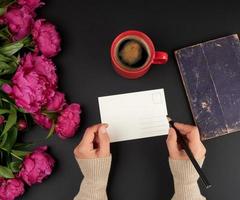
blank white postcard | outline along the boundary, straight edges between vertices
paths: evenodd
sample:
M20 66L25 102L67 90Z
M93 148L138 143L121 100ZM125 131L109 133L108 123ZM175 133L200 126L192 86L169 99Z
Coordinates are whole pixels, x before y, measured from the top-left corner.
M166 117L167 113L166 101L165 100L164 89L155 89L157 90L152 90L130 93L109 96L99 97L98 99L100 111L101 119L102 123L109 123L108 131L110 136L110 141L113 142L123 141L137 139L149 137L165 135L168 133L169 125Z

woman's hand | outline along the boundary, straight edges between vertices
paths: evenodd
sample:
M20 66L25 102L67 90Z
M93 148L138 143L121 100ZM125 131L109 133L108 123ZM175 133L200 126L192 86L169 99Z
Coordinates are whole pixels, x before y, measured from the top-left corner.
M193 154L196 159L201 159L205 158L206 150L200 139L199 131L197 127L195 126L179 123L174 123L175 126L185 138L187 143ZM177 135L174 129L170 127L167 140L167 144L170 158L176 160L185 160L189 159L187 155L180 145L177 141Z
M81 159L89 159L106 157L110 156L110 141L106 128L109 126L106 124L98 124L91 127L87 128L83 137L80 143L74 150L75 157Z

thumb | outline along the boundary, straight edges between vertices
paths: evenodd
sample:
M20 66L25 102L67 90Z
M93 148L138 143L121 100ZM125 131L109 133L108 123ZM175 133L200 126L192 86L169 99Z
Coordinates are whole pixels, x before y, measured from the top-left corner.
M99 129L98 131L99 145L99 155L103 157L109 156L110 154L110 141L109 136L107 132L106 125L102 125Z
M177 135L174 129L172 128L170 128L169 131L166 143L167 143L168 150L171 157L171 154L173 154L179 151L178 146L177 139Z

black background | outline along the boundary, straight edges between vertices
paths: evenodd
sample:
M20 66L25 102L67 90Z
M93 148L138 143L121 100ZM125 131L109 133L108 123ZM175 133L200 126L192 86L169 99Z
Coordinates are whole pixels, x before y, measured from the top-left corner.
M48 131L39 128L35 128L25 134L26 141L36 140L38 144L47 143L50 147L50 152L55 156L57 163L54 173L42 184L36 185L27 191L24 197L19 198L26 200L72 200L78 191L82 176L73 156L73 150L80 140L85 128L100 121L97 97L107 95L153 89L164 88L166 97L169 114L176 120L187 123L192 123L192 117L176 63L173 56L173 51L179 48L238 32L240 28L240 18L239 5L230 1L214 3L209 1L206 5L203 1L157 1L149 0L113 1L48 0L45 7L39 9L39 15L55 24L62 35L62 52L54 60L57 66L59 77L60 90L66 92L69 101L82 103L83 111L81 127L76 137L69 140L63 141L56 136L47 141L43 140ZM109 199L118 200L170 200L173 193L173 184L168 164L168 155L165 142L166 137L151 138L113 144L111 148L113 160L108 189ZM200 184L203 194L207 196L207 200L234 200L239 199L240 193L240 134L233 134L204 142L207 149L207 156L204 166L204 170L214 186L207 191ZM165 65L155 66L142 78L135 80L128 80L120 77L113 70L110 62L109 49L112 41L119 33L129 29L135 29L143 31L150 36L158 50L166 50L169 54L169 62Z

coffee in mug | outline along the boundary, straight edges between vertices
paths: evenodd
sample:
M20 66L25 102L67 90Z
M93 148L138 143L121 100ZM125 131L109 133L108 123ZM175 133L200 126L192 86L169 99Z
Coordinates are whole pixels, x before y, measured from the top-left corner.
M136 38L127 38L120 42L116 52L120 63L121 63L123 67L130 68L130 69L133 68L133 69L141 67L146 63L149 58L149 51L147 48L146 44L144 44L144 42Z
M134 79L138 78L142 76L147 73L150 68L151 64L165 64L168 59L168 53L161 51L156 51L153 44L151 40L147 35L142 32L134 30L129 30L131 31L126 31L117 36L114 40L111 46L111 58L113 66L116 72L125 78Z

